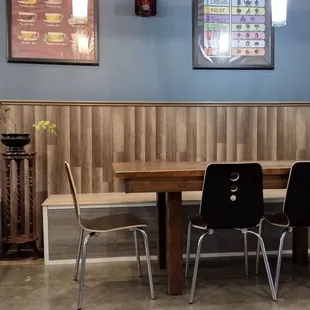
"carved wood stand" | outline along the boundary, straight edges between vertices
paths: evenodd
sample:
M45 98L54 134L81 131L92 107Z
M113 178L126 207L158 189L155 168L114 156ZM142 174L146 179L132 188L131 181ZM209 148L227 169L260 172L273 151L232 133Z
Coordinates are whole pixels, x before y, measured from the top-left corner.
M37 238L35 231L35 159L36 153L8 153L1 154L5 164L4 175L2 179L2 204L3 202L2 214L3 232L1 241L2 245L2 250L1 254L5 255L13 245L17 245L19 250L26 244L36 253L38 257L42 256L36 245ZM16 188L16 203L13 201L11 193L12 187ZM25 207L28 200L29 217L26 217ZM24 166L25 162L28 162L28 173L24 173ZM25 184L28 183L28 184L27 199L25 193ZM13 169L13 162L16 162L16 169ZM26 182L25 174L28 178L28 182ZM16 214L16 220L14 220Z

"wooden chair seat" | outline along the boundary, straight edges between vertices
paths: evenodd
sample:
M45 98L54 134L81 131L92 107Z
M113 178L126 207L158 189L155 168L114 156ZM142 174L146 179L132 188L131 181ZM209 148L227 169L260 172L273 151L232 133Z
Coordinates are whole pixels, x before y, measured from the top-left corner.
M263 190L264 200L267 202L271 200L272 201L279 201L283 202L284 198L285 200L286 193L286 189L265 189Z
M116 214L103 217L100 217L92 219L81 218L81 223L84 228L89 231L98 232L107 232L121 230L125 230L129 229L147 227L147 222L141 218L129 213L122 214Z

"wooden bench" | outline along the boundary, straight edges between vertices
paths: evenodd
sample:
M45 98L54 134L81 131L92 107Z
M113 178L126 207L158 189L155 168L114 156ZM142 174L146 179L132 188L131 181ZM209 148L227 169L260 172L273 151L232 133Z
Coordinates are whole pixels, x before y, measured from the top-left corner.
M156 206L156 193L132 193L128 194L124 193L94 193L90 194L78 194L81 209L90 208L111 208L134 207L149 207ZM73 209L73 201L71 195L59 194L61 195L51 195L42 203L43 211L43 223L44 245L44 261L46 265L50 264L49 245L49 225L48 214L49 210L60 210ZM285 196L286 190L264 190L264 196L265 202L282 202ZM183 192L182 195L183 205L199 205L201 197L201 191L195 192Z

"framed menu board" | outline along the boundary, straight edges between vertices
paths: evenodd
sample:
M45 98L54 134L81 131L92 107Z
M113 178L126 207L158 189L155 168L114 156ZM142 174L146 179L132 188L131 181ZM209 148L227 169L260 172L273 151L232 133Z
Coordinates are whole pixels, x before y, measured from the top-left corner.
M83 5L83 15L72 5L76 0L7 0L8 44L8 62L37 63L64 64L89 65L99 65L98 54L98 0L79 0L79 5ZM75 14L73 14L73 9L75 9Z
M274 31L272 26L271 13L271 0L193 0L193 69L214 69L218 68L229 69L274 69L274 51L273 44Z

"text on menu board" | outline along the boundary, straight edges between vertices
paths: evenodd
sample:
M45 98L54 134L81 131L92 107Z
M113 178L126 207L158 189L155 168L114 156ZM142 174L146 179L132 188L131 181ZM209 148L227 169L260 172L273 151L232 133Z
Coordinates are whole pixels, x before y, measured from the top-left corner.
M211 57L260 56L265 56L266 52L266 13L265 0L204 0L204 52L206 56Z
M9 27L9 61L19 61L53 63L58 62L65 63L93 64L97 65L97 49L96 45L97 35L97 21L95 15L95 7L99 3L95 0L10 0L8 1ZM75 15L73 3L79 1L80 13Z

